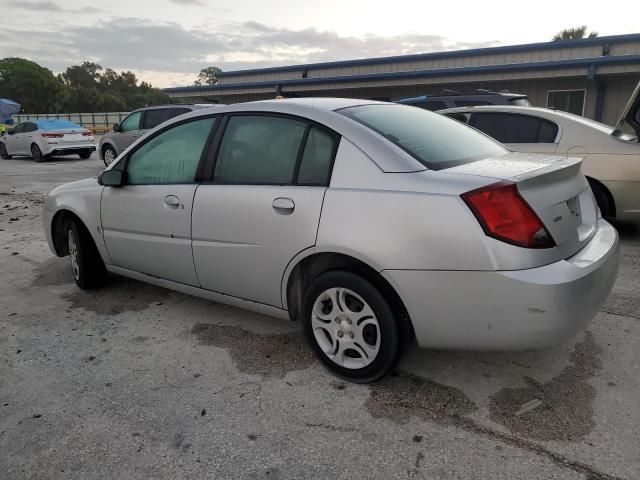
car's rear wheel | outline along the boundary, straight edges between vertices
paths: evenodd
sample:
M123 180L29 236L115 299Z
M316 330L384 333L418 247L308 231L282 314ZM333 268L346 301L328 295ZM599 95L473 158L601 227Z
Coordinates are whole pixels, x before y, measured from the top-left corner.
M44 159L44 155L43 155L41 150L37 144L32 144L30 149L31 151L32 158L37 162L42 162Z
M66 225L67 243L72 271L76 284L82 289L92 289L104 285L107 278L107 271L98 251L92 239L87 231L74 220L70 220Z
M85 160L90 158L92 154L92 151L88 150L89 151L85 151L81 153L79 153L79 158Z
M116 151L110 146L105 146L104 148L103 146L102 154L103 160L106 166L108 166L116 159L117 155Z
M381 378L391 370L399 358L401 351L400 332L392 311L386 299L373 285L363 278L350 272L336 270L327 272L317 277L308 288L303 299L304 332L308 343L325 366L342 378L359 383L373 382Z
M6 146L2 143L0 143L0 158L3 159L11 159L11 155L9 155L6 149Z
M606 190L602 185L596 182L589 179L589 183L592 190L598 206L600 209L602 217L607 218L611 218L614 214L614 207Z

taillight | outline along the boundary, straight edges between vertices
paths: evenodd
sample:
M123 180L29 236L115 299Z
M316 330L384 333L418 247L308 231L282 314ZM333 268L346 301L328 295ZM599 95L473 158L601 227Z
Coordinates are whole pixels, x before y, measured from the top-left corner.
M84 131L83 133L82 131L82 135L85 136L92 136L92 132L88 131Z
M47 138L63 138L64 136L64 134L56 133L45 132L41 132L41 136Z
M519 193L515 184L510 182L500 182L465 193L461 197L473 212L487 235L505 242L528 248L551 248L556 244L539 218Z

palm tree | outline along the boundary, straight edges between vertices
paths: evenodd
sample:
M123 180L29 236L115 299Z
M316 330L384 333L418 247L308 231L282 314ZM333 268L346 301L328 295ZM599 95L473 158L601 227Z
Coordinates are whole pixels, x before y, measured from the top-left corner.
M587 31L587 27L586 24L581 26L562 30L554 36L552 40L555 41L567 40L580 39L587 37L588 38L593 38L598 36L597 32L593 31L586 35Z

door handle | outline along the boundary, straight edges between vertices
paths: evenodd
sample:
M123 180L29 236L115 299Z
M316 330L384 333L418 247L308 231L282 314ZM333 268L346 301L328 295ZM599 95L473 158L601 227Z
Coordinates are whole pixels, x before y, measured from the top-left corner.
M293 200L289 198L280 197L273 200L272 206L276 212L280 214L287 215L293 213L295 208L295 204Z
M164 204L166 208L173 209L178 209L180 206L180 200L177 196L173 195L168 195L164 197Z

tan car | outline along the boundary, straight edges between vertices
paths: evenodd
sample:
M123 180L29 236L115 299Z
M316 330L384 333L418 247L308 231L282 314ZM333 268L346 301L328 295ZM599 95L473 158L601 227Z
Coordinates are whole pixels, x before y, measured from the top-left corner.
M640 224L640 144L638 140L640 133L640 84L632 96L617 126L613 127L565 112L542 108L503 106L481 106L446 109L438 112L467 124L498 140L513 151L563 155L583 158L582 171L591 185L603 216Z

